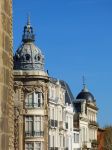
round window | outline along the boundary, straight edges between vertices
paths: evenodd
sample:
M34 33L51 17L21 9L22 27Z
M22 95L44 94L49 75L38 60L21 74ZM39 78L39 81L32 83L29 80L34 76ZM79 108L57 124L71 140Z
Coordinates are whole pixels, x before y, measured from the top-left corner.
M26 56L26 60L29 61L30 59L30 55L28 54L24 55Z

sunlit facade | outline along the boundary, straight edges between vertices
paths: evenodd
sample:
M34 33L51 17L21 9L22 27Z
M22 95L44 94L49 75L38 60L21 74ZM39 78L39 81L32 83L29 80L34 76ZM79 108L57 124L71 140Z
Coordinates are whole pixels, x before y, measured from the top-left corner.
M30 19L29 17L27 23L25 26L21 44L17 50L14 56L14 117L14 144L15 150L75 150L90 149L94 148L95 142L97 139L97 113L98 109L96 105L96 101L94 99L93 95L89 92L85 86L75 99L68 85L65 81L56 79L57 78L50 77L44 68L44 56L39 48L35 44L35 36L32 27L30 23Z

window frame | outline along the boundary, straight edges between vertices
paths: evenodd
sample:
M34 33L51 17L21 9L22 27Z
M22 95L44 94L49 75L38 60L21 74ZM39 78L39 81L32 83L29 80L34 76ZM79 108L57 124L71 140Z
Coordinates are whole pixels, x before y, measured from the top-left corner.
M44 97L42 92L30 92L32 93L28 93L26 96L25 101L25 108L42 108L44 100ZM33 99L29 98L32 94L32 98Z

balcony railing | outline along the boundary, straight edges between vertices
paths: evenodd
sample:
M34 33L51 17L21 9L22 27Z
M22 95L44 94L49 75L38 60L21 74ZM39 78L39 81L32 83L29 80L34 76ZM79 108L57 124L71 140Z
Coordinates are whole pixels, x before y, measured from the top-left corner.
M50 147L49 150L58 150L58 147Z
M63 121L60 121L59 124L60 130L64 130L68 129L68 123Z
M50 122L50 126L53 127L58 127L58 121L56 120L51 119Z
M91 148L91 142L85 141L82 142L82 146L83 150L85 148Z
M98 123L95 121L91 121L90 120L89 125L95 126L98 126Z
M59 97L55 97L55 98L50 97L50 99L49 97L50 101L55 102L53 103L58 103Z
M40 132L36 131L31 131L33 132L25 132L25 136L28 137L33 136L35 137L40 136L38 137L43 136L44 136L44 131L38 131Z
M28 108L42 108L43 107L43 103L25 103L25 107Z

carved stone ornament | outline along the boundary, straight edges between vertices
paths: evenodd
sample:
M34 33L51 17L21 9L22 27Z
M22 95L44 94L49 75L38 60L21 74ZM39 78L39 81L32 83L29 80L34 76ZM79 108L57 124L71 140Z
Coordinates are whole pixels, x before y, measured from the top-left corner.
M14 86L22 86L24 84L20 81L15 81L14 84Z
M40 86L36 87L35 86L32 86L28 87L23 87L23 91L26 93L30 93L35 91L36 92L42 92L42 88Z
M20 81L15 81L14 84L14 90L19 89L21 89L23 85L24 84Z

